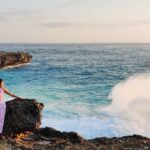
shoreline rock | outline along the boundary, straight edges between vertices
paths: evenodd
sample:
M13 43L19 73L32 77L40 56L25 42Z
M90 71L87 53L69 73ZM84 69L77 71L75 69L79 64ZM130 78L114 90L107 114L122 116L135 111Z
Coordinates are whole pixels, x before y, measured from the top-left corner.
M16 134L23 133L21 132L28 131L32 131L39 128L41 124L41 121L42 117L41 112L44 106L42 103L37 102L37 100L33 99L13 99L15 100L7 101L6 104L6 113L5 118L3 131L3 135L6 135L13 136Z
M18 65L25 64L31 61L32 57L32 56L28 54L30 53L22 52L8 52L0 51L0 69L6 67L10 66L14 66Z
M150 139L139 135L135 135L122 137L117 138L117 137L110 138L104 137L92 139L88 140L82 137L76 132L62 132L49 127L41 128L40 127L42 117L41 112L44 106L44 105L36 100L32 99L14 99L14 100L6 102L7 108L3 134L5 139L0 140L0 150L132 150L150 150Z
M114 137L112 138L106 138L106 137L91 139L92 140L87 140L78 135L77 133L73 132L61 132L56 130L52 128L47 127L45 128L41 128L27 134L24 134L21 139L21 137L13 138L5 138L7 139L3 140L3 144L1 144L0 145L0 149L2 145L6 147L7 149L9 146L11 150L149 150L150 148L150 139L148 138L137 135L121 137L119 138Z

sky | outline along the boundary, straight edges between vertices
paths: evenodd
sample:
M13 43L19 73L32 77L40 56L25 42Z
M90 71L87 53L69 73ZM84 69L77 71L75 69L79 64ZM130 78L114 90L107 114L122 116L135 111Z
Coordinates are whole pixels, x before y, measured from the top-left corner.
M130 43L150 43L150 0L0 0L0 43L66 43L101 43L108 42L121 43L125 42Z

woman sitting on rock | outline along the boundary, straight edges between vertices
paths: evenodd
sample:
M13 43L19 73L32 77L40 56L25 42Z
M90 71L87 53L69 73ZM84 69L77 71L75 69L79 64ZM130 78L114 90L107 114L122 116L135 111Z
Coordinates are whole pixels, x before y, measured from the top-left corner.
M17 96L8 91L4 86L4 82L1 78L0 81L0 138L2 138L2 134L4 122L5 115L6 109L6 105L4 99L4 93L5 93L10 96L15 98L19 98L19 99L21 98Z

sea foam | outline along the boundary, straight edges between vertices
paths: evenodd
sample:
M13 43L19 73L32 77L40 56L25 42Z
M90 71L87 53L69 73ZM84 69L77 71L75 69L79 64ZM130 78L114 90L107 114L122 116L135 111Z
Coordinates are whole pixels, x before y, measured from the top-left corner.
M145 136L150 136L150 107L150 74L146 73L148 74L140 74L129 77L126 81L123 81L114 86L110 95L109 96L110 99L112 99L112 104L106 108L105 107L105 111L109 114L114 117L117 117L121 122L122 120L122 124L118 124L118 129L122 125L121 129L127 132L125 133L132 134L141 134Z

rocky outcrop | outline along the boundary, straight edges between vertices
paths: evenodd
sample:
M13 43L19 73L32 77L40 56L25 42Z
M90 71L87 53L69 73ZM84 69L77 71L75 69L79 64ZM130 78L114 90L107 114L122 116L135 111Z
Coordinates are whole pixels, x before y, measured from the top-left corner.
M27 53L23 52L6 52L0 51L0 68L3 68L9 66L14 66L24 64L30 62L32 58L32 56Z
M38 103L36 100L30 99L14 99L14 100L6 102L6 113L4 126L3 133L4 135L8 135L11 136L15 134L21 133L27 131L32 131L39 128L39 127L41 123L41 112L44 106L42 103Z
M131 136L126 136L118 138L115 137L111 138L104 137L102 138L96 138L88 141L96 145L96 147L100 149L101 150L149 150L150 148L150 139L139 135L133 135Z
M72 132L62 132L55 130L56 129L45 127L47 128L42 128L30 133L21 135L14 139L10 138L5 138L7 139L3 140L2 145L0 142L0 149L1 147L2 146L8 148L12 150L149 150L150 148L150 139L140 136L136 135L118 138L98 138L90 140L87 140L83 138L76 133Z
M61 132L49 127L41 128L39 128L39 127L41 123L41 112L43 108L44 107L42 103L37 102L36 100L24 99L17 99L7 102L7 108L4 129L4 138L6 139L0 140L0 150L132 150L149 150L150 148L150 139L148 138L137 135L123 137L117 138L116 137L112 138L107 138L105 137L101 138L97 138L89 140L85 139L78 134L74 132Z

